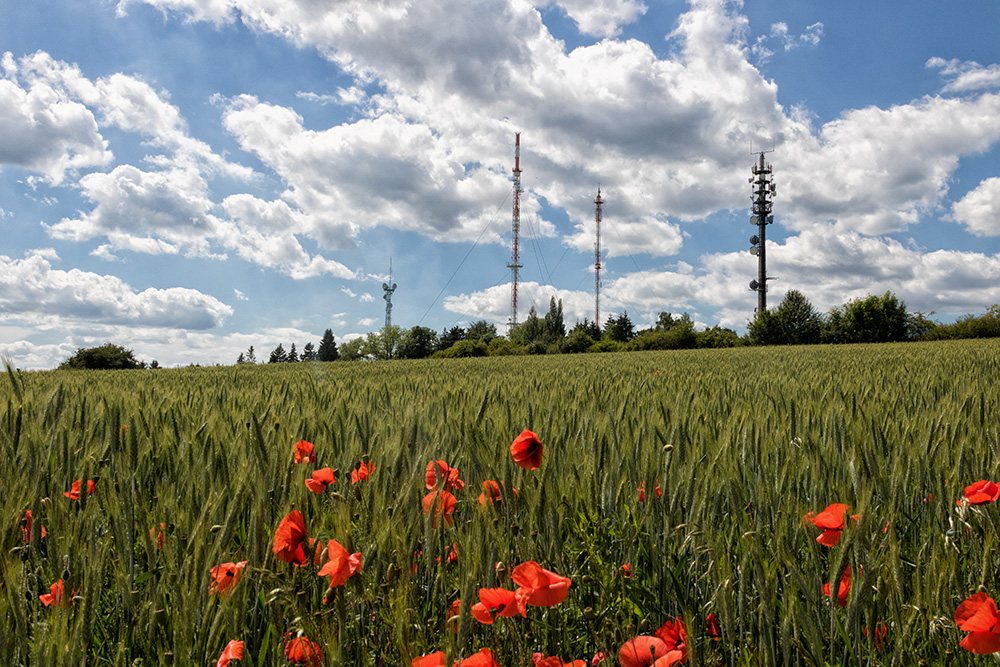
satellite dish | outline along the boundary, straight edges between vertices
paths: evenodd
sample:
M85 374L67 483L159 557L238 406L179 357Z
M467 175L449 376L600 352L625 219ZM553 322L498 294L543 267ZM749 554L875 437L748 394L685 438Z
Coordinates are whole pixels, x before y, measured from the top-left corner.
M760 240L757 235L752 235L749 240L752 245L756 245L758 244Z
M750 221L751 224L759 224L759 221L758 216L754 215L756 216L751 216Z
M773 223L773 215L768 215L767 218L767 223L769 224Z
M756 280L752 280L749 284L750 289L756 292L759 288L759 284Z
M389 289L388 288L388 285L385 283L382 284L382 289L385 290Z
M749 250L751 254L756 256L759 252L759 248L756 246L752 246Z
M394 291L396 289L397 285L396 283L393 283L392 287L390 288Z

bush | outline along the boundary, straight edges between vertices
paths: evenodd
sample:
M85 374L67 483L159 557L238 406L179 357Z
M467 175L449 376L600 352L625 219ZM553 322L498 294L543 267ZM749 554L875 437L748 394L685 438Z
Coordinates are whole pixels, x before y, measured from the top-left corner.
M597 342L589 348L587 350L588 353L618 352L626 350L626 345L620 342L605 339Z
M524 354L523 347L508 339L499 337L491 340L488 346L488 351L490 356L502 356L519 355Z
M477 340L461 340L446 349L435 352L432 356L436 358L480 357L483 356L488 356L489 352L487 345Z
M145 363L136 360L132 350L109 342L102 346L90 348L81 348L72 356L59 365L58 369L101 369L108 370L145 368Z
M640 351L651 350L682 349L689 349L695 347L697 337L693 329L693 324L689 321L676 325L667 331L647 330L642 332L631 341L629 349Z

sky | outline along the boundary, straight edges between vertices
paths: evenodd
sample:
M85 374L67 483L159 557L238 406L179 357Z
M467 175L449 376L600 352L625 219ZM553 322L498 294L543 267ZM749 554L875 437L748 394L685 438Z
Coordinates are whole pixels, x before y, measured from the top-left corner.
M23 369L51 369L79 349L114 341L163 366L230 364L252 344L260 360L279 344L300 350L330 327L340 343L384 326L383 282L392 279L392 324L446 329L486 318L504 332L511 315L512 175L515 133L520 133L521 205L519 320L561 298L567 324L594 318L595 196L603 198L601 319L625 311L637 327L651 326L660 312L687 313L701 326L721 325L742 332L755 313L757 260L749 252L750 167L762 149L775 174L774 224L768 227L769 306L796 288L821 312L869 294L895 293L912 310L946 322L1000 302L1000 4L992 0L941 2L660 0L45 0L8 1L0 25L0 351Z

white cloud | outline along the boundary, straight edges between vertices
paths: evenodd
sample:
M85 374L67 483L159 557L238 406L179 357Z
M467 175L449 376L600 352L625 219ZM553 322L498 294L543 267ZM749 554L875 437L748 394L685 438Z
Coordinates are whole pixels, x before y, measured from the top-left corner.
M28 254L23 260L0 256L0 320L10 322L27 322L42 328L60 326L66 322L88 322L137 326L206 329L218 326L234 311L213 297L193 289L177 288L160 289L150 288L138 292L117 277L97 274L74 269L64 271L52 268L51 261L57 259L50 249Z
M1000 177L992 177L981 182L976 188L969 192L960 200L954 203L952 209L952 216L954 220L965 225L969 231L977 236L1000 236Z
M750 49L758 65L766 64L774 54L774 48L780 48L787 52L804 47L817 47L824 32L824 24L820 22L813 23L805 28L804 32L796 36L791 34L787 24L783 22L778 22L771 25L769 35L759 35Z
M932 57L926 63L926 67L930 69L939 69L943 77L950 79L943 89L944 92L966 92L1000 87L1000 65L992 64L985 67L974 61L964 62L954 59L948 60L938 57Z
M613 37L619 34L622 26L633 22L647 11L647 7L644 3L633 0L553 0L576 24L581 33L602 37ZM549 3L545 2L541 6Z
M370 327L374 325L378 320L375 318L361 318L357 320L357 325L364 327Z

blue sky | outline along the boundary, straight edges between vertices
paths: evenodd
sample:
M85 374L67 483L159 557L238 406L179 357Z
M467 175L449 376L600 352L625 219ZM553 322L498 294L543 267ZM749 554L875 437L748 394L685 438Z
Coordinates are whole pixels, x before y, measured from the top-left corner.
M688 312L699 323L744 329L757 301L747 284L757 270L748 250L750 148L768 147L778 190L769 241L770 304L798 288L822 311L857 297L892 290L914 309L944 321L1000 303L1000 41L1000 4L962 1L943 11L940 3L653 1L627 0L441 0L426 3L286 0L35 0L6 6L0 35L0 349L22 368L51 368L79 348L114 340L163 365L230 363L252 344L262 356L279 344L316 342L329 326L341 342L380 327L385 315L381 286L393 264L395 325L444 328L484 318L503 328L510 315L511 174L514 132L522 132L522 262L519 313L561 297L568 322L593 316L593 203L599 183L604 203L602 317L626 310L639 325L651 324L659 311Z

